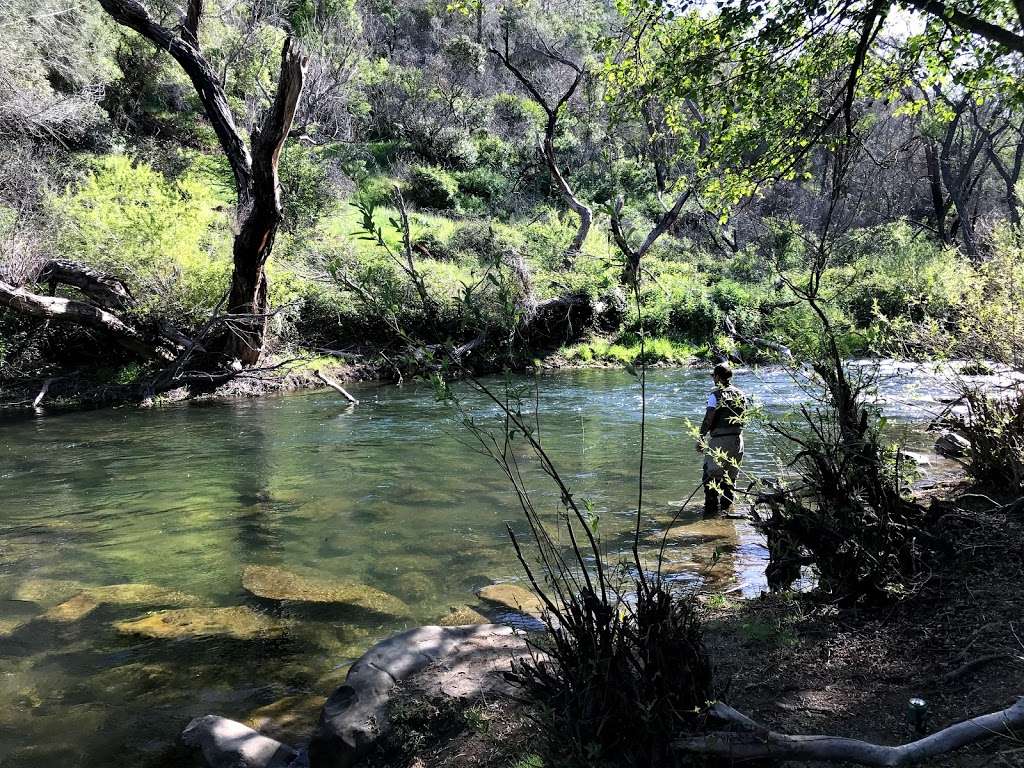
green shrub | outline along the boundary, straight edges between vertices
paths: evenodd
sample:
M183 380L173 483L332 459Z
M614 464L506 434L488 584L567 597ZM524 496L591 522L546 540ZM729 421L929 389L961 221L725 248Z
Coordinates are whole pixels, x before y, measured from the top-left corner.
M394 203L393 196L396 183L393 179L383 176L371 176L366 178L360 183L357 193L359 201L370 208L378 208L390 206Z
M476 147L465 131L452 127L436 127L431 124L408 130L411 150L429 163L455 169L467 169L473 167L478 159Z
M545 123L546 116L542 108L530 99L513 93L502 93L495 95L491 101L492 112L495 122L500 130L508 137L518 137L538 129Z
M230 236L225 214L217 211L225 205L208 178L194 169L172 182L146 164L118 154L94 160L91 170L77 187L70 188L51 202L64 225L59 235L59 248L82 261L126 280L141 303L141 311L146 312L159 308L174 319L189 321L205 315L226 290L231 269Z
M441 210L450 210L456 208L458 185L454 177L439 167L433 166L415 165L410 170L405 194L408 200L419 207Z
M473 141L476 148L478 159L478 166L495 171L504 171L516 161L516 148L499 137L489 133L483 133L474 136Z
M449 262L454 260L457 255L454 249L432 232L424 232L415 236L412 242L413 248L421 256L444 262Z
M670 331L683 338L700 341L710 339L716 332L722 320L721 310L704 294L689 294L673 304L670 309L668 318Z
M507 178L503 175L487 168L480 167L454 174L457 180L460 192L464 194L478 197L485 201L489 202L504 195L507 191L509 186Z
M286 231L294 232L312 227L323 217L330 214L337 206L337 191L328 178L328 165L321 154L303 147L295 142L288 142L282 154L279 169L284 217L282 228Z
M500 225L495 225L485 221L469 221L459 226L455 231L449 241L449 247L455 252L464 254L473 258L481 264L497 264L511 251L516 249L516 244Z

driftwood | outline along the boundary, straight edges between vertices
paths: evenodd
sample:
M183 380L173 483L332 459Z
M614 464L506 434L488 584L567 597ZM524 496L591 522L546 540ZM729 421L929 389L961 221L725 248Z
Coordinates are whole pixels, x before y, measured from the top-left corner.
M32 408L38 408L44 399L50 387L55 378L51 377L45 380L38 394L32 403Z
M812 760L832 762L848 762L868 766L894 767L913 765L971 744L999 736L1019 739L1024 728L1024 697L1020 697L1012 706L1000 711L976 717L950 726L916 741L897 746L880 745L849 738L820 735L789 735L775 732L726 705L717 702L709 711L709 717L733 725L734 730L713 732L677 740L674 745L677 750L688 753L724 757L736 762L766 759L781 760Z
M332 378L324 374L319 370L314 370L313 372L315 376L327 386L335 390L345 397L351 404L358 404L359 400L354 397L337 382Z

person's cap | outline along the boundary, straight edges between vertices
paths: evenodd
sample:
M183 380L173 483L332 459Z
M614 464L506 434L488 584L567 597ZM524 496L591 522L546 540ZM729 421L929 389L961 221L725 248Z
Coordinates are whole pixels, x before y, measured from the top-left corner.
M724 381L730 381L733 375L733 369L726 363L718 363L713 370L713 376Z

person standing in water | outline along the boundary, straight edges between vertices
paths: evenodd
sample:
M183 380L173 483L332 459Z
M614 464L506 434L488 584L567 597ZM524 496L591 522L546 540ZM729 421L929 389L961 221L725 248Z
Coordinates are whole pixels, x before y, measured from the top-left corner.
M700 440L697 445L697 451L704 453L703 476L705 518L729 511L733 505L735 485L744 451L743 429L743 419L746 408L746 397L742 391L732 385L733 371L726 363L715 365L713 372L714 389L708 396L706 412L700 428Z

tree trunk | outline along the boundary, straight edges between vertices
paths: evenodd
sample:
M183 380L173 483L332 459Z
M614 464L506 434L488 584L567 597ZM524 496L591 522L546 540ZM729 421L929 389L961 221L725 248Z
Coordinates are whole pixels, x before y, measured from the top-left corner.
M933 142L927 140L924 146L926 163L928 172L929 184L936 226L940 241L944 244L948 244L946 221L947 207L943 190L937 150Z
M277 168L281 150L291 128L303 84L306 62L296 42L289 36L283 45L278 85L273 102L252 134L251 154L235 124L222 83L199 49L198 32L202 7L202 0L190 0L180 35L160 25L137 0L98 0L104 9L119 23L136 31L170 54L190 77L232 169L236 183L238 231L233 248L234 267L227 307L230 320L223 350L246 366L256 365L262 353L266 332L269 304L265 266L271 252L282 215Z

